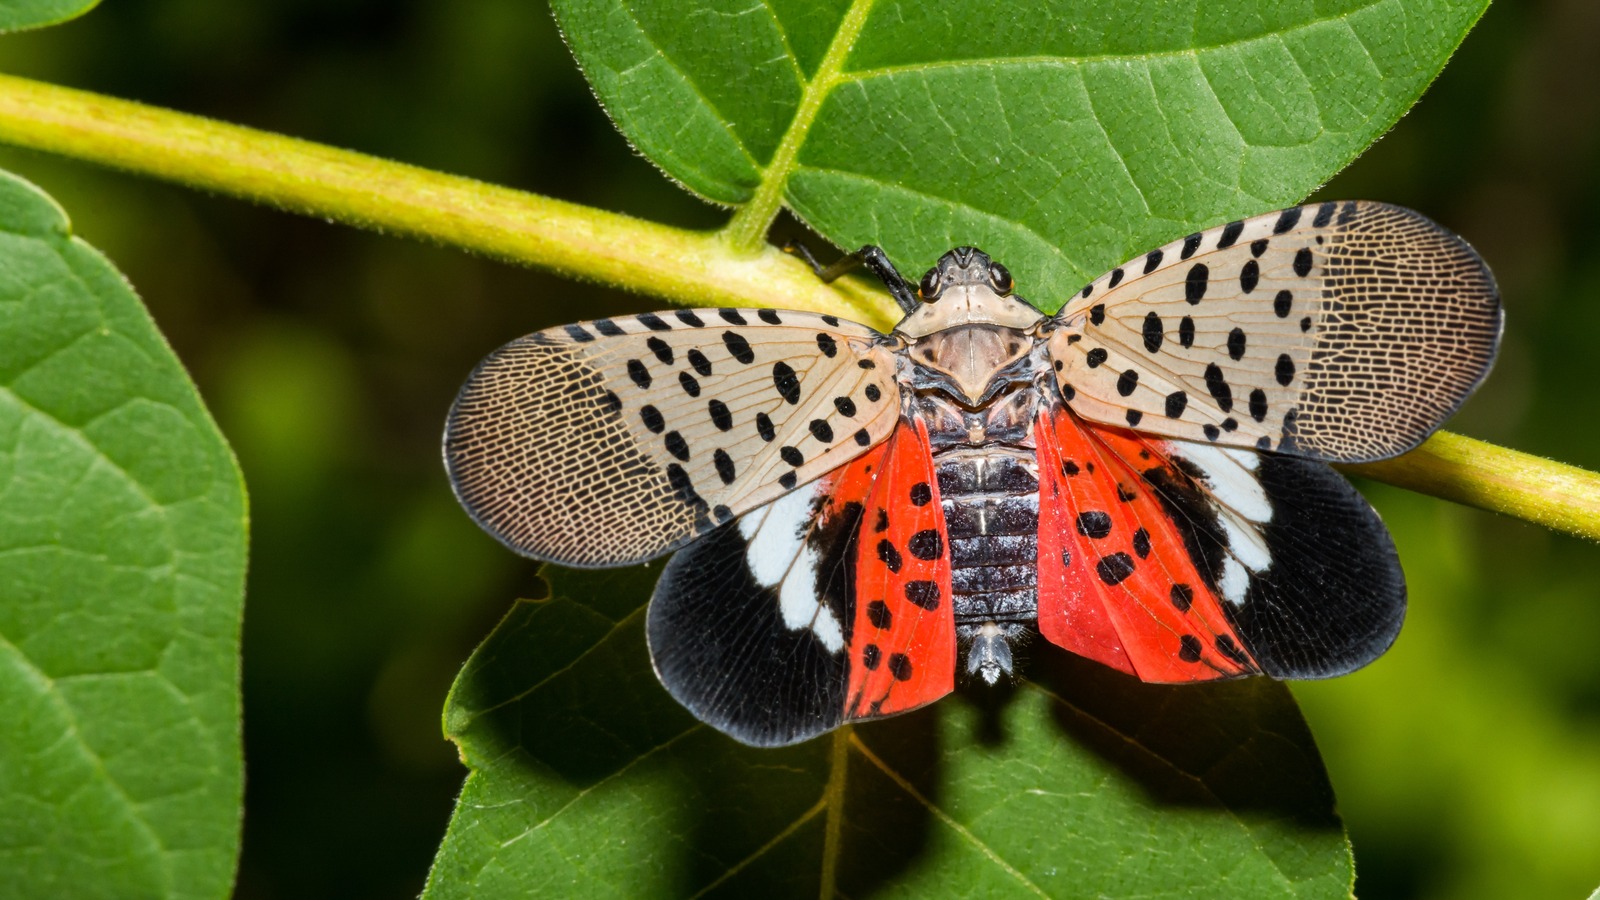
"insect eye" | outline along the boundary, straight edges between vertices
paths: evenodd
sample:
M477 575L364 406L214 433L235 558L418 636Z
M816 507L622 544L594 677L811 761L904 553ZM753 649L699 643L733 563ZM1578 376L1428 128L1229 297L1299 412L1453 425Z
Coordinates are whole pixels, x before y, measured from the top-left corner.
M926 302L932 303L937 299L942 288L941 280L937 269L930 269L922 278L919 284L919 295Z
M1009 294L1013 287L1012 276L1004 266L996 262L990 264L989 275L991 284L996 291L1002 295Z

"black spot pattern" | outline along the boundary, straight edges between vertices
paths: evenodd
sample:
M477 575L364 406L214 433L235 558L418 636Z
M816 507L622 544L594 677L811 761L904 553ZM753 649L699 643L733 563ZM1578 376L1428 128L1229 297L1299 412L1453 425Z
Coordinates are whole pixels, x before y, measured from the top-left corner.
M804 464L804 457L800 450L791 446L782 446L779 454L783 461L794 467L798 467Z
M1190 258L1198 249L1201 243L1203 235L1199 232L1188 235L1184 240L1180 256L1181 259L1186 260Z
M1132 540L1132 545L1135 552L1139 558L1143 559L1148 558L1152 548L1148 531L1141 527L1135 533Z
M1130 427L1137 427L1142 420L1143 413L1139 410L1129 409L1125 411L1125 420Z
M1250 250L1253 257L1258 258L1262 256L1268 248L1270 242L1264 238L1252 242Z
M1101 511L1087 511L1079 514L1076 520L1076 529L1081 535L1094 539L1102 539L1108 536L1112 529L1112 520L1108 513Z
M1273 305L1274 313L1280 318L1286 318L1291 312L1293 296L1291 291L1283 289L1276 294Z
M594 336L577 324L570 324L565 326L565 330L568 335L573 341L581 343L590 342L596 339Z
M932 493L929 484L925 482L918 482L911 487L909 493L910 502L915 506L920 507L925 506L932 500Z
M853 401L848 397L836 397L833 402L837 411L843 416L848 417L854 417L856 414L856 407Z
M1296 254L1293 264L1293 268L1296 274L1301 277L1306 277L1311 271L1313 260L1312 252L1310 248L1301 248Z
M701 387L697 379L687 372L680 372L679 377L680 385L687 394L692 397L698 397L701 392Z
M668 433L664 436L664 443L668 451L679 460L686 461L690 458L689 448L684 438L676 430Z
M1175 419L1180 417L1186 409L1188 400L1186 392L1179 390L1168 395L1165 399L1165 412L1167 417Z
M660 434L664 429L664 419L661 413L652 405L647 405L640 408L640 418L647 429L654 433Z
M943 540L939 532L933 529L926 529L916 532L909 540L906 547L913 557L926 561L931 561L940 558L943 554Z
M1096 571L1101 580L1107 585L1112 586L1119 584L1133 574L1135 570L1135 564L1131 556L1123 552L1117 552L1102 558L1096 565Z
M1163 251L1159 249L1151 251L1147 254L1143 271L1144 274L1149 274L1161 264L1163 257Z
M1295 377L1295 366L1289 354L1285 353L1279 356L1275 366L1275 376L1278 383L1283 386L1289 386Z
M893 573L898 574L903 566L903 558L899 551L892 542L886 539L882 539L878 543L876 549L878 559Z
M1227 412L1231 410L1233 402L1231 388L1227 382L1219 366L1214 363L1209 363L1205 371L1204 378L1208 390L1222 411Z
M1263 421L1267 413L1267 399L1264 391L1258 388L1252 390L1249 397L1248 410L1252 418L1259 422Z
M679 310L674 313L675 317L685 324L698 328L703 327L705 323L694 312L687 310Z
M1337 206L1337 202L1325 202L1319 206L1318 211L1313 220L1313 225L1318 228L1326 227L1332 219L1335 213Z
M778 479L778 483L786 490L791 490L797 485L798 481L797 475L793 471L782 474Z
M1137 386L1139 374L1135 369L1127 369L1119 377L1117 383L1117 390L1120 396L1126 397L1131 395Z
M1245 294L1252 293L1259 281L1259 264L1252 258L1241 268L1240 279L1241 288Z
M909 680L913 673L911 660L906 654L896 653L889 656L888 666L891 673L896 680L904 682Z
M873 671L877 669L881 663L881 649L875 644L869 644L862 650L862 666L869 671Z
M636 317L637 321L644 325L652 331L666 331L671 330L672 326L664 321L656 313L643 313Z
M1242 328L1236 326L1228 335L1227 346L1230 358L1236 361L1241 360L1246 350L1246 335Z
M1190 270L1186 278L1185 289L1185 298L1190 305L1198 304L1205 295L1209 280L1209 268L1203 263L1196 263Z
M870 623L879 630L887 630L892 627L893 618L891 610L883 600L873 600L867 606L867 616Z
M881 398L881 392L879 388L876 384L868 384L864 390L864 394L869 401L876 402Z
M1312 318L1308 316L1307 317L1303 317L1300 323L1300 330L1303 332L1308 332L1312 326Z
M1187 349L1192 347L1194 343L1196 334L1196 328L1192 317L1186 315L1181 319L1179 330L1179 339L1181 346Z
M1122 280L1125 275L1121 267L1113 270L1108 281L1108 288L1115 288Z
M1095 368L1104 363L1108 357L1108 352L1103 348L1094 348L1087 353L1086 360L1088 367Z
M1216 426L1209 423L1203 426L1203 432L1206 438L1210 441L1216 441L1221 435L1220 429Z
M652 336L647 339L647 346L654 354L659 361L664 364L672 364L674 360L674 354L672 348L666 342L655 336Z
M1105 304L1098 304L1090 309L1090 323L1095 326L1103 324L1105 316Z
M1191 608L1193 600L1193 589L1187 584L1178 583L1172 586L1169 592L1169 598L1173 606L1180 612L1186 612Z
M757 427L758 433L764 442L771 442L775 437L775 428L769 416L763 412L757 413L755 420Z
M859 446L866 447L871 444L871 434L864 428L856 431L854 435L854 440Z
M652 377L644 363L636 359L630 359L626 366L630 379L642 390L648 390L653 382Z
M615 337L626 334L625 330L609 319L601 319L592 323L595 329L602 335Z
M726 432L732 428L733 422L730 409L721 400L711 399L708 403L708 412L713 423L720 431Z
M1064 474L1070 477L1079 474L1080 470L1079 466L1073 460L1068 460L1062 463L1062 470Z
M776 311L769 309L762 309L758 311L757 315L762 321L772 325L777 325L781 324L781 320Z
M798 378L793 368L782 360L774 364L773 373L774 386L781 397L791 405L799 403L801 396L801 390Z
M609 415L614 415L620 412L622 407L622 401L614 391L606 390L599 401L604 412Z
M732 331L725 331L722 336L724 344L731 356L741 364L751 364L754 360L754 353L748 341L742 336Z
M921 608L928 611L936 610L940 604L941 592L937 582L930 580L913 580L907 582L904 589L905 596L908 601Z
M1143 341L1145 349L1152 354L1158 352L1163 342L1164 336L1164 324L1157 312L1151 311L1146 314L1143 324Z
M722 319L730 324L742 326L747 325L747 321L739 311L731 309L719 309L718 314Z
M1178 657L1186 662L1195 663L1201 659L1202 645L1198 637L1191 634L1181 636Z
M827 421L820 419L814 419L809 424L809 430L815 439L823 443L832 443L834 436L833 430Z
M712 366L708 358L698 349L690 349L686 355L687 360L699 375L704 376L708 376L712 374Z
M713 459L716 470L720 478L725 485L732 483L736 476L736 468L731 458L723 448L717 448L713 454Z
M1298 223L1301 217L1302 211L1301 207L1296 206L1285 209L1281 212L1280 216L1273 229L1273 234L1282 234L1294 228Z
M1217 245L1217 249L1224 249L1233 245L1238 239L1242 233L1244 226L1244 222L1237 220L1227 224L1224 228L1219 238Z
M838 350L837 342L830 334L824 333L817 333L816 342L819 349L826 357L831 358L836 357Z

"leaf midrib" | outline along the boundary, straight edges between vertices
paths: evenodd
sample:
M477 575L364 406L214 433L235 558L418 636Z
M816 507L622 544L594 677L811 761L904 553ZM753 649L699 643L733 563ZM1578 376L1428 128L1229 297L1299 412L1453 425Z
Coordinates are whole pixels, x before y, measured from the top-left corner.
M1004 66L1046 66L1077 68L1098 63L1138 62L1199 56L1204 53L1235 48L1336 22L1347 25L1350 18L1395 0L1374 0L1343 12L1311 18L1276 30L1268 30L1206 45L1133 53L1074 56L1036 54L1023 56L934 61L847 71L844 66L877 0L853 0L813 77L803 84L801 101L772 158L761 170L760 180L749 201L736 212L722 232L732 247L751 254L762 246L768 229L783 205L789 179L796 172L796 162L822 104L837 86L875 79L944 69L993 68Z

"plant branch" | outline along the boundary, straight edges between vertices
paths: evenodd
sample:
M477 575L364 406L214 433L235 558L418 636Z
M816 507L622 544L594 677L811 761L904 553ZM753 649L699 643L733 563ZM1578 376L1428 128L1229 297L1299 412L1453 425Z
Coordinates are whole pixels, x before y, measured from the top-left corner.
M821 285L804 264L772 248L741 253L719 232L692 232L309 142L81 91L0 75L0 141L139 173L372 230L397 233L692 305L781 306L843 315L885 329L898 318L887 296L864 281L849 279ZM1600 541L1600 475L1452 434L1439 433L1412 453L1384 462L1345 467L1348 471L1416 491L1505 514Z
M844 314L884 327L895 320L888 299L859 279L823 286L805 265L773 248L738 251L718 233L688 231L331 147L86 92L0 75L0 141L68 156L372 230L401 234L693 305L783 306Z

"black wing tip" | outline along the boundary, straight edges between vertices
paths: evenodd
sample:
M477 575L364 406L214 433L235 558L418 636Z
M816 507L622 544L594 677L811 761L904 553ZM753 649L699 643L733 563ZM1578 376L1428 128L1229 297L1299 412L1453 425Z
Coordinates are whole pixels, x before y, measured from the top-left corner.
M1253 583L1244 611L1229 614L1265 674L1278 679L1311 680L1330 678L1352 672L1378 659L1394 644L1403 624L1407 603L1404 575L1393 540L1376 511L1346 479L1324 464L1290 457L1263 455L1259 476L1273 506L1274 519L1265 532L1274 567Z

